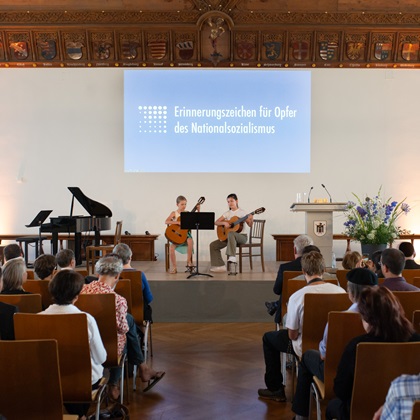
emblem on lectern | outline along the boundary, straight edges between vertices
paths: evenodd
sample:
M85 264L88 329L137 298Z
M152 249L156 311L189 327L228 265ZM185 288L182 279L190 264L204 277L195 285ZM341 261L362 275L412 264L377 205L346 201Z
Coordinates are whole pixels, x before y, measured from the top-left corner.
M316 236L320 237L325 235L327 230L327 221L314 221L314 226L313 230Z

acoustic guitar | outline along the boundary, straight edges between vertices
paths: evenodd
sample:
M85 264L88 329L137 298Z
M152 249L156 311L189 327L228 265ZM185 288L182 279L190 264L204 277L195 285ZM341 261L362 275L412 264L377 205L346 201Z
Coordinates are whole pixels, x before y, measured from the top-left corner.
M188 234L188 229L181 229L181 225L171 224L166 228L165 237L171 242L176 245L180 245L186 242ZM199 206L205 202L205 197L200 197L197 203L191 211L191 212L195 212ZM178 217L177 221L180 222L180 217Z
M217 226L217 234L220 241L226 241L229 233L231 231L240 233L243 228L243 224L250 215L259 214L263 213L266 209L264 207L260 207L254 211L240 218L236 216L232 217L229 221L230 225L229 227L223 226Z

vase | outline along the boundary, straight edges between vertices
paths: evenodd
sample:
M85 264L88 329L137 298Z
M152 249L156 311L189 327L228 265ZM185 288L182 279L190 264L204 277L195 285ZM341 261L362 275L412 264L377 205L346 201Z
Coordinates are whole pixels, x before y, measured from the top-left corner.
M387 244L364 244L362 243L361 245L362 255L369 255L369 259L372 259L372 254L377 251L382 251L386 249L387 248Z

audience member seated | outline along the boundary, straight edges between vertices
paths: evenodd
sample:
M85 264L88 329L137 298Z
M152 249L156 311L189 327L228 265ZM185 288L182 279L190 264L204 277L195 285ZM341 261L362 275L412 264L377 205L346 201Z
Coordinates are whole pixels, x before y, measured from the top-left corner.
M273 292L279 296L275 318L275 323L280 323L282 315L281 312L281 306L282 296L281 296L283 284L283 273L286 271L296 271L301 272L302 270L301 262L302 254L304 248L309 245L313 245L313 241L311 237L307 235L300 235L294 239L294 254L295 258L294 260L280 265L275 282L273 289ZM268 303L266 303L267 308L268 310Z
M13 317L16 312L18 312L18 307L13 305L5 304L7 303L0 302L0 340L14 340L14 330ZM3 286L2 273L1 266L0 269L0 292Z
M26 292L23 288L23 284L27 281L27 273L25 261L21 258L16 258L7 261L3 268L3 286L1 294L30 294L30 292Z
M405 264L405 258L403 253L399 250L391 248L388 248L383 251L381 255L381 267L385 280L380 286L385 287L392 291L416 291L420 290L416 287L406 282L406 281L402 276L402 272L404 268Z
M258 389L258 395L262 398L266 398L281 402L286 401L285 391L283 381L283 377L281 372L280 357L281 352L285 353L290 352L294 355L301 357L302 353L302 325L304 309L304 295L307 293L345 293L345 290L340 287L333 284L324 282L322 276L325 270L325 263L321 254L315 250L303 255L301 259L302 270L308 285L304 287L293 294L289 299L288 312L286 323L286 329L265 333L263 337L263 347L265 363L265 383L268 389Z
M326 354L326 348L328 333L328 323L325 329L323 338L319 344L319 351L313 350L309 350L305 352L299 365L297 386L293 402L292 410L296 413L296 420L307 419L309 414L309 408L310 388L313 376L317 376L322 381L324 381L324 361ZM363 268L356 268L346 273L347 284L347 288L352 304L347 311L358 312L358 300L362 292L365 288L373 286L377 284L377 279L374 273Z
M76 266L75 254L74 253L71 249L63 249L56 254L56 263L59 269L62 270L74 270Z
M48 287L54 303L40 314L72 314L81 312L74 304L77 300L80 293L85 283L83 276L75 271L69 270L63 270L56 274L49 284ZM102 365L106 360L107 354L102 341L97 324L93 316L86 314L88 323L88 335L90 347L90 351L92 371L92 389L97 389L103 374L103 369ZM76 414L80 417L85 416L89 408L89 404L65 404L67 411L71 414Z
M362 256L359 252L355 251L348 251L350 252L346 252L343 258L342 265L343 269L347 270L351 270L358 267L362 267Z
M362 291L358 304L358 308L361 315L366 334L356 337L346 346L338 367L336 377L334 383L334 391L337 398L330 401L327 407L326 416L328 420L333 419L346 420L350 418L350 409L353 386L357 344L364 342L397 342L420 341L420 335L415 333L414 329L410 321L405 317L403 309L398 299L385 287L375 286Z
M84 286L81 293L90 294L96 294L111 293L115 295L116 303L116 323L118 338L118 351L120 356L127 351L128 363L139 366L139 374L142 381L151 383L142 392L147 391L163 378L165 372L157 372L146 364L140 347L140 343L135 323L133 317L127 313L127 302L123 297L115 293L114 289L118 281L123 268L122 260L117 255L108 254L97 262L95 266L95 271L99 276L98 280ZM119 389L118 384L122 373L120 368L114 368L110 370L109 385L110 396L116 400L119 396Z
M19 257L23 258L23 254L21 249L19 245L17 243L13 243L6 246L3 251L4 262L6 263L8 261Z
M141 272L142 287L144 304L144 319L152 322L152 309L150 305L153 299L153 296L148 282L144 272ZM132 252L130 248L127 244L121 243L114 246L113 253L120 257L123 263L123 271L138 271L131 266L132 256Z
M404 269L420 269L420 265L415 262L416 253L413 244L410 242L401 242L399 246L399 250L404 254L405 258L405 264Z
M43 254L36 259L34 263L34 271L37 276L39 280L51 280L53 276L54 272L56 268L56 259L53 255L47 254Z
M387 395L385 403L374 415L373 420L380 420L412 419L413 406L415 401L420 400L420 374L418 375L402 375L394 380L392 382Z
M381 260L382 250L378 250L374 252L371 257L371 260L373 264L372 271L376 274L378 278L384 278L381 267Z

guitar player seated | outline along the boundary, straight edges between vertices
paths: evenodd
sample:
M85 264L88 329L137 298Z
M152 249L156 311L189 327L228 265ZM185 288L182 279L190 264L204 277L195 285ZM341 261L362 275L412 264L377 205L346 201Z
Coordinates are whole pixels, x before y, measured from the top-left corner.
M228 262L236 263L236 246L247 242L249 226L251 228L253 221L253 214L248 214L238 206L238 199L236 194L229 194L226 200L230 209L216 220L215 225L219 228L217 229L219 238L210 244L211 272L225 272L226 268L225 263L221 255L221 250L227 246L226 254L228 258ZM242 221L232 227L233 221Z

